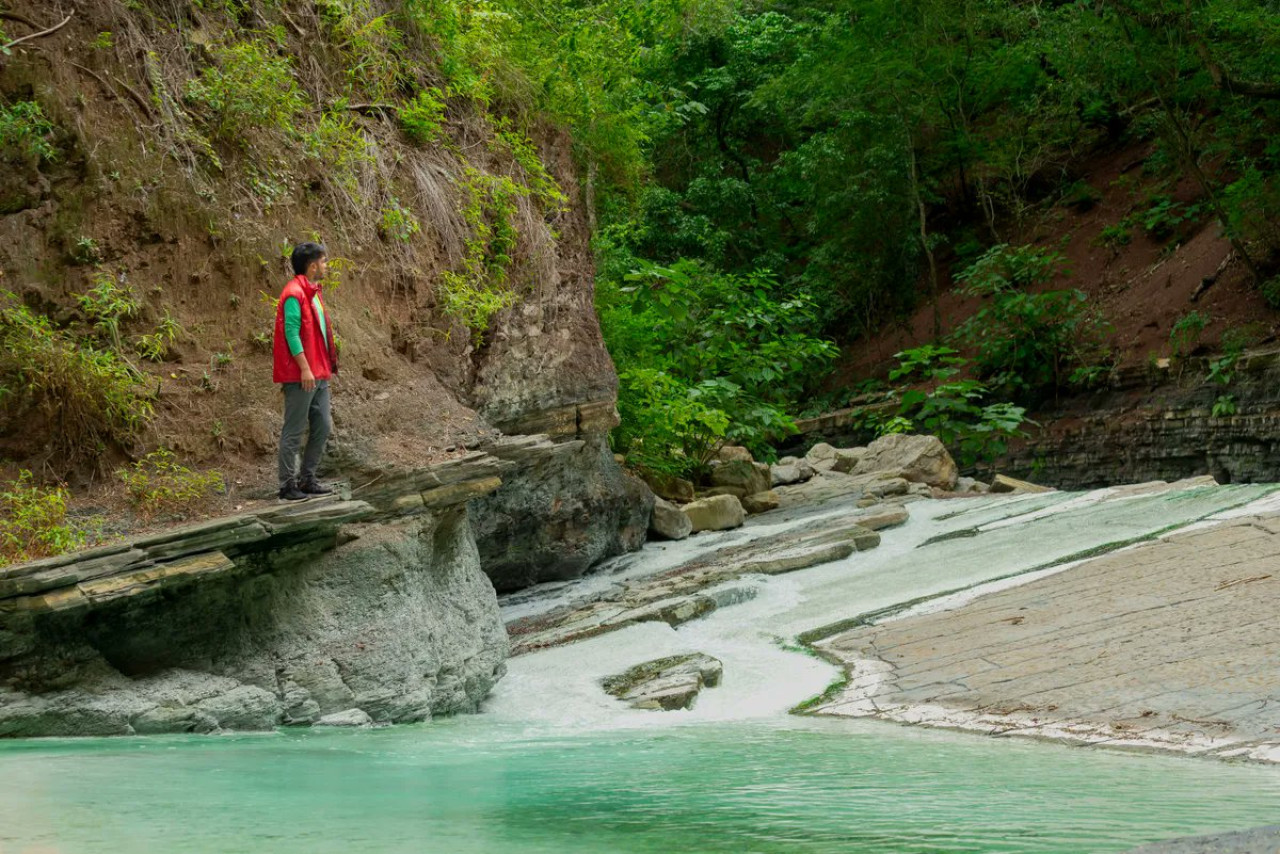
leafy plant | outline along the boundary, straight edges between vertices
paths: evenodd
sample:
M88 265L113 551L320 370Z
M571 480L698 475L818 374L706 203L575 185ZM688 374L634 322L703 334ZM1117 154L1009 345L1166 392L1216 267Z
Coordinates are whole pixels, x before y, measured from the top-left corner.
M1172 355L1175 360L1184 358L1196 347L1210 319L1206 314L1198 310L1192 310L1179 318L1172 326L1170 336Z
M285 134L293 130L298 116L305 107L305 99L295 80L290 59L276 54L270 45L259 40L249 39L214 46L210 51L214 63L204 68L199 77L187 83L187 100L206 109L212 134L225 141L248 145L245 134L257 130L270 130Z
M393 198L387 207L382 210L379 231L384 238L407 243L415 235L420 232L420 223L411 210L403 207L397 199Z
M1098 316L1088 309L1086 296L1081 290L1063 290L1029 293L1024 288L1047 283L1058 271L1062 258L1054 253L1032 247L1012 247L1003 244L992 248L957 277L969 295L989 298L989 302L959 328L957 338L977 350L975 362L980 376L1014 395L1033 396L1067 387L1078 368L1099 364L1106 357L1101 338L1105 328Z
M1234 395L1220 395L1215 401L1211 410L1211 416L1215 418L1226 417L1237 414L1237 405Z
M96 240L91 237L81 235L76 241L71 252L73 260L81 264L96 264L101 258L101 249Z
M420 146L427 146L439 139L442 133L445 105L443 93L437 87L429 87L419 91L412 99L398 109L398 117L402 128L411 141Z
M36 484L31 471L21 470L17 479L0 483L0 567L13 563L59 554L83 545L86 534L66 522L68 494L64 486L45 488Z
M114 45L114 34L110 31L100 31L90 43L91 49L99 51L110 50Z
M1162 238L1170 236L1184 223L1196 220L1201 214L1201 207L1197 204L1187 205L1174 201L1166 196L1159 196L1152 200L1151 208L1139 216L1141 224L1151 237Z
M106 445L128 447L152 416L152 404L140 386L141 376L111 351L97 349L78 341L65 331L56 329L46 316L34 314L10 292L0 291L0 385L4 390L4 405L0 410L0 427L12 428L19 424L42 423L55 452L70 462L96 458Z
M356 123L349 116L332 112L325 112L315 127L303 136L303 142L307 155L322 167L327 178L348 194L354 196L358 193L360 170L374 160L367 139Z
M0 108L0 151L8 159L46 161L55 159L57 153L49 138L54 130L54 125L45 115L40 105L33 101L19 101Z
M196 472L178 463L169 449L159 448L129 466L118 469L116 475L126 487L131 504L140 515L148 517L161 513L184 516L203 508L220 492L225 491L225 484L221 475L215 472Z
M125 282L124 273L117 278L107 271L98 271L91 278L94 286L85 293L77 295L76 299L88 320L104 342L119 350L122 342L121 325L127 320L136 316L140 309L140 304L132 290Z
M442 273L437 291L444 313L461 321L472 333L477 342L481 339L493 315L516 303L516 295L508 285L508 272L517 243L518 233L514 224L517 199L530 191L507 176L495 176L467 166L459 183L464 195L463 218L469 230L461 269Z

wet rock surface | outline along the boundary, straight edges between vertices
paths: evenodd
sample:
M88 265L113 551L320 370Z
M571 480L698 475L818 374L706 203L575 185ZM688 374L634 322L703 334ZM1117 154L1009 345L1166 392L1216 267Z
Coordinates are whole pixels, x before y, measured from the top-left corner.
M1270 826L1236 832L1184 838L1146 845L1131 849L1130 854L1274 854L1280 850L1280 826Z
M847 630L817 644L819 649L845 663L851 678L844 691L819 708L825 714L880 717L897 721L1004 734L1046 737L1082 743L1157 748L1217 757L1280 761L1280 718L1273 699L1280 694L1280 543L1280 516L1254 516L1175 534L1089 561L1029 583L981 596L952 610L903 617ZM1169 491L1167 483L1117 489L1114 497Z
M620 581L577 601L534 616L516 618L506 624L512 640L512 655L518 655L583 639L644 622L659 621L675 626L706 616L717 609L751 599L755 592L748 582L752 576L781 574L844 559L880 545L880 531L905 523L909 517L904 506L886 505L867 510L836 514L781 533L761 536L744 542L734 541L735 533L712 535L726 538L723 545L655 575ZM739 579L747 583L736 585L727 584Z
M637 665L620 674L606 679L603 684L605 692L624 701L636 709L669 711L692 708L698 696L704 688L717 686L721 682L723 667L719 660L700 652L654 660Z

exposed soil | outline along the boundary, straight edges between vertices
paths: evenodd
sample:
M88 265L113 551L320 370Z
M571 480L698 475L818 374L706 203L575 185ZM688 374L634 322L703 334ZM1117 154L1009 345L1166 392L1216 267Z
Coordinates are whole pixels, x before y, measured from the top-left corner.
M1209 317L1208 325L1190 347L1195 355L1202 355L1220 349L1223 334L1232 329L1249 347L1275 340L1280 324L1280 313L1269 307L1252 283L1244 266L1234 257L1218 272L1232 250L1215 219L1205 214L1163 239L1150 236L1139 225L1130 229L1130 243L1113 247L1104 244L1103 231L1132 214L1145 212L1161 181L1143 174L1143 162L1150 152L1147 146L1139 145L1099 154L1081 167L1082 179L1101 196L1093 206L1052 205L1024 228L1011 227L999 237L1009 243L1030 243L1059 251L1065 256L1067 272L1043 289L1078 288L1087 294L1089 301L1112 327L1108 339L1120 368L1172 356L1171 332L1177 321L1195 310ZM912 315L848 346L829 388L852 384L869 377L883 378L896 363L893 354L932 341L933 310L926 300ZM950 333L979 308L979 302L946 285L938 306L943 333ZM1195 184L1182 178L1168 195L1176 202L1192 205L1198 201Z

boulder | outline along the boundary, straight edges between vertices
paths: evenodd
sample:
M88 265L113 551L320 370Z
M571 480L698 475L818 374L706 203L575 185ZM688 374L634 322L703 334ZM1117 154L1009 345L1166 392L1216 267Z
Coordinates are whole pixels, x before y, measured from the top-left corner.
M686 538L692 531L692 524L688 516L676 506L659 497L655 502L649 528L650 533L667 540L680 540Z
M945 490L953 490L958 478L958 468L940 440L932 436L892 434L878 438L868 446L855 471L859 475L891 470L908 481L927 484Z
M711 475L711 482L714 487L732 487L741 489L744 496L769 490L772 486L769 466L742 460L734 460L722 464L714 469Z
M1056 491L1051 488L1012 478L998 473L993 480L990 489L990 493L1003 494L1021 494L1044 493Z
M657 472L645 471L641 473L642 479L658 497L675 502L684 503L695 500L695 490L693 482L671 475Z
M814 469L820 472L833 470L836 460L837 449L826 443L818 443L806 453L804 460Z
M750 451L746 447L731 445L726 445L721 447L717 453L717 459L722 462L742 461L753 462L754 459Z
M791 462L782 462L771 467L770 472L771 486L787 485L804 482L813 478L817 472L808 462L791 458Z
M836 449L832 470L841 473L853 473L868 450L861 447L859 448Z
M683 511L690 520L692 532L708 530L726 530L739 527L744 523L745 511L739 499L731 495L721 495L701 499L684 506Z
M742 504L747 514L756 514L766 512L777 508L780 504L780 498L773 490L748 495L742 499Z
M372 718L363 710L359 708L352 708L344 711L325 715L315 722L312 726L325 727L367 728L373 725Z
M970 477L959 477L954 491L961 493L984 494L991 490L988 485Z
M746 488L739 486L715 486L699 493L699 497L711 497L725 495L731 495L740 499L744 498L747 494Z
M635 666L621 674L606 678L602 684L606 692L629 703L633 708L651 710L675 710L691 708L704 687L714 687L720 684L723 668L719 660L700 652L655 660Z

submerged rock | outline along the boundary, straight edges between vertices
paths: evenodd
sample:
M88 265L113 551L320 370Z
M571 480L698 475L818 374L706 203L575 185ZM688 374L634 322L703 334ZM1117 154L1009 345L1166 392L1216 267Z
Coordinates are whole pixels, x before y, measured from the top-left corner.
M673 540L680 540L689 536L692 531L692 523L690 519L681 509L661 498L656 498L649 526L650 533L664 539Z
M940 440L932 436L920 435L892 434L878 438L868 446L855 471L856 475L888 471L911 482L922 483L945 490L953 490L958 479L958 468Z
M606 678L603 684L604 690L611 695L628 702L633 708L651 710L678 710L691 708L704 687L714 687L720 684L723 668L719 660L700 652L654 660L633 667L621 674Z
M372 726L373 720L365 711L359 708L354 708L323 716L316 721L314 727L355 727L359 728Z
M701 499L685 506L682 511L690 518L692 532L726 530L739 527L745 522L745 511L739 499L731 495L721 495Z

